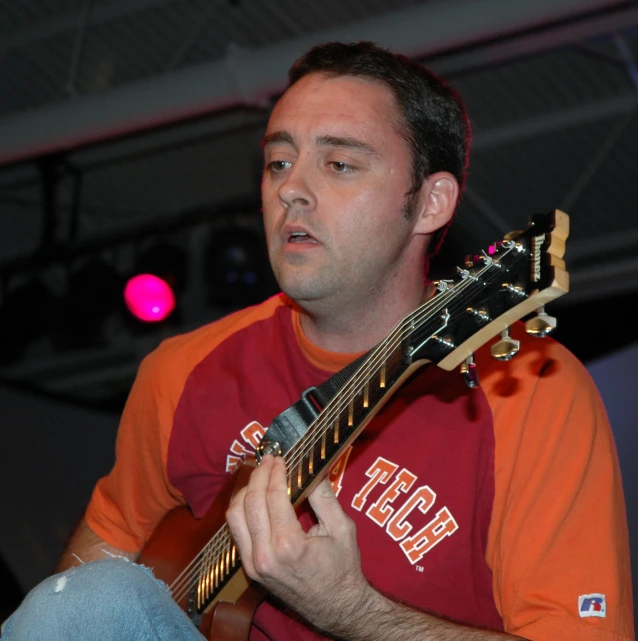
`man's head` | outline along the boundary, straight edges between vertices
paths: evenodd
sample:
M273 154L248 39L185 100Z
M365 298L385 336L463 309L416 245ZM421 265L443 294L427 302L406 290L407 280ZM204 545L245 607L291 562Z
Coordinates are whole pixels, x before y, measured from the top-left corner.
M456 208L465 171L465 142L464 113L454 98L437 80L427 74L417 81L412 71L404 69L402 75L394 68L413 65L369 45L325 45L309 52L292 67L290 85L273 109L263 142L265 165L262 187L262 203L270 260L281 289L311 312L335 315L344 312L355 316L368 314L375 301L388 310L404 311L419 302L424 286L423 266L430 239L449 223ZM309 63L333 46L335 63L345 64L338 52L342 46L364 71L357 72L353 63L335 69ZM403 87L400 99L393 87L398 83ZM418 101L427 93L425 109Z
M314 47L294 62L288 73L289 87L308 74L319 73L332 77L349 76L373 80L385 84L393 95L400 115L396 124L398 131L406 140L412 153L412 182L410 191L406 196L406 215L410 215L413 203L413 196L419 189L425 178L438 171L447 171L457 179L460 188L459 197L465 186L471 139L470 122L464 105L459 95L428 69L404 56L390 52L370 42L347 43L331 42ZM449 224L434 234L428 247L428 255L437 253Z

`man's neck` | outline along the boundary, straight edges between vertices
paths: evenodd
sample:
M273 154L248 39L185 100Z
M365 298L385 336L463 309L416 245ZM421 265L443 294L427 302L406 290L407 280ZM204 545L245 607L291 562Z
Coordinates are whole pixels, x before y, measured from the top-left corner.
M328 351L344 353L356 353L369 350L383 340L405 316L422 304L433 293L430 286L424 288L409 299L390 305L366 305L365 309L359 309L350 305L340 313L337 309L319 311L302 307L300 311L301 328L308 339L317 346Z

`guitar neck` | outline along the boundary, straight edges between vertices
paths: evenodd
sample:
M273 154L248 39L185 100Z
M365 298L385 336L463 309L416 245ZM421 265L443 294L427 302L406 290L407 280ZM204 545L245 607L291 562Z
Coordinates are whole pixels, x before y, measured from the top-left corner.
M283 456L287 464L288 492L291 501L295 507L303 501L395 392L412 373L424 365L425 361L411 362L405 358L400 344L391 348L383 346L372 352L343 387L310 425L306 433Z
M316 486L342 454L412 372L423 366L427 361L410 362L403 353L400 339L384 343L372 351L347 382L308 427L304 435L283 455L287 465L289 497L294 506L299 505ZM207 611L219 600L233 600L246 586L237 549L232 540L228 526L223 525L172 588L191 592L190 609L194 614Z

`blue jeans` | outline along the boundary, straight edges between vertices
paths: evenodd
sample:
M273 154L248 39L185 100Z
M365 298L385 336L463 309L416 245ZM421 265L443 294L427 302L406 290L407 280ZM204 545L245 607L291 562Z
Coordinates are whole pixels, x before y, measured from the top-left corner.
M201 641L205 639L178 605L174 602L166 585L155 578L148 569L123 559L114 558L91 562L47 578L30 592L19 607L4 624L1 637L3 641L165 641Z

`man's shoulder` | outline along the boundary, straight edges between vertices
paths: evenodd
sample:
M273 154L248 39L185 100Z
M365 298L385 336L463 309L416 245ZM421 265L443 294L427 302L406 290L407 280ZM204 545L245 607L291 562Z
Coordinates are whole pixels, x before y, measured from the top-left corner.
M290 300L282 294L278 294L260 303L231 313L225 316L188 332L182 333L165 339L151 352L144 359L141 367L159 369L169 368L187 373L224 341L236 333L257 323L274 318L277 313L285 308L290 308Z

